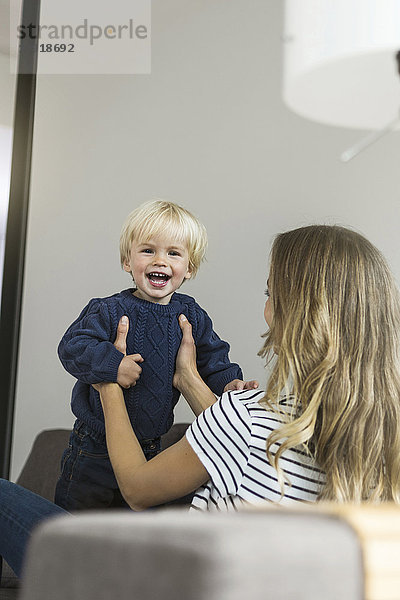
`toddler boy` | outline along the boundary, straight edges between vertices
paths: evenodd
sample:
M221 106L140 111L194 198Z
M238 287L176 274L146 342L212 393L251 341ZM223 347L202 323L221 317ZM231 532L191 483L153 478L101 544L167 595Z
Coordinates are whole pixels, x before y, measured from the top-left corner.
M173 410L179 398L179 391L173 387L175 360L182 336L178 320L179 314L184 313L192 325L197 352L197 364L200 375L216 395L220 395L227 389L258 386L255 382L244 383L241 368L228 360L229 345L215 334L209 315L190 296L175 292L185 280L195 276L204 257L207 244L207 236L204 226L188 211L174 203L156 200L144 204L131 213L124 224L120 239L120 256L123 269L132 275L135 287L105 298L93 298L64 334L58 349L60 359L66 370L78 380L73 389L71 405L76 419L69 446L63 454L61 475L57 484L55 500L58 505L70 511L83 509L125 506L109 460L105 440L105 425L99 395L90 384L104 381L117 382L122 386L130 420L147 459L154 457L160 450L160 437L169 430L173 422ZM127 356L122 355L113 345L119 320L124 315L128 316ZM142 370L138 379L138 364Z

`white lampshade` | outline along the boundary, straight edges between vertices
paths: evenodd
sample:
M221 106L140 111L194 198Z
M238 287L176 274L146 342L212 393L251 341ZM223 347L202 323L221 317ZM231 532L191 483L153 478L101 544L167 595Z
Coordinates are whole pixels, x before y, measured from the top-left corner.
M331 125L367 129L381 129L399 116L400 104L400 77L397 70L396 54L400 49L400 0L285 0L283 92L284 101L294 111L304 117Z

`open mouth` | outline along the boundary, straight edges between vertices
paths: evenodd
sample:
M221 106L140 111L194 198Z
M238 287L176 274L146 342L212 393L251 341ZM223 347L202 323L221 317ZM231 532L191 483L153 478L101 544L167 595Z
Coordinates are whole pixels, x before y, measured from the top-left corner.
M163 287L167 284L168 280L172 277L164 273L156 272L150 272L147 276L148 279L151 284L156 287Z

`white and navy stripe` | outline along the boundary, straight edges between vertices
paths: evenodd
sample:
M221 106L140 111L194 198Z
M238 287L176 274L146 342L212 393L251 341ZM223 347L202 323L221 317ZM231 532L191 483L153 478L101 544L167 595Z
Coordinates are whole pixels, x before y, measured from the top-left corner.
M257 503L265 500L282 504L291 504L297 501L315 501L324 482L324 475L306 454L299 449L285 450L280 459L280 465L290 485L286 483L283 498L275 469L270 465L266 453L266 441L269 435L283 423L278 414L267 410L259 403L265 393L261 391L246 390L225 393L217 402L199 416L186 432L186 438L211 477L209 482L197 491L193 499L191 508L197 510L236 510L244 503ZM275 444L270 450L274 451L279 445Z

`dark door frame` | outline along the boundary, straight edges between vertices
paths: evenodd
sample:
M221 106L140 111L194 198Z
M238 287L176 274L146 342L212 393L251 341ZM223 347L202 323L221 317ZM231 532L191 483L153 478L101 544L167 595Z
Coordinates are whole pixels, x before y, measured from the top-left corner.
M0 320L0 477L9 478L11 454L20 329L21 307L24 277L25 249L29 200L32 146L35 102L38 41L37 37L25 36L20 42L18 70L16 84L12 156L8 215L6 232ZM21 22L26 29L32 24L38 32L40 13L40 0L23 0ZM10 31L10 36L18 34Z

